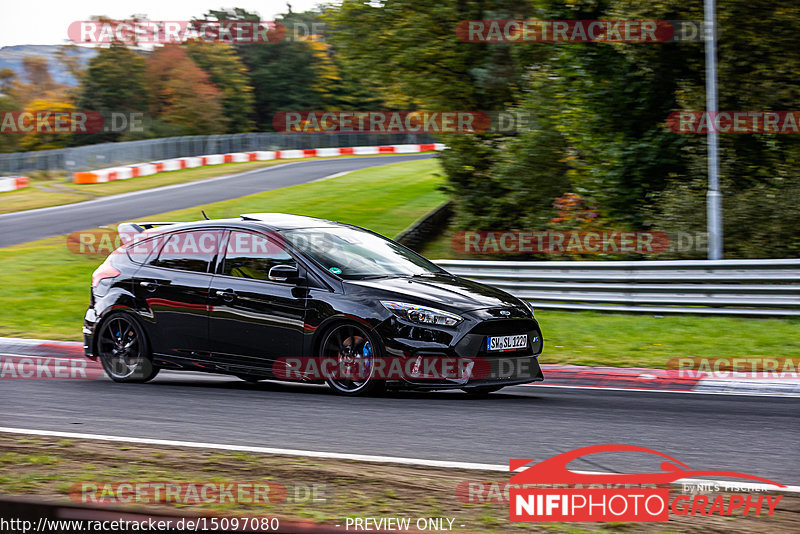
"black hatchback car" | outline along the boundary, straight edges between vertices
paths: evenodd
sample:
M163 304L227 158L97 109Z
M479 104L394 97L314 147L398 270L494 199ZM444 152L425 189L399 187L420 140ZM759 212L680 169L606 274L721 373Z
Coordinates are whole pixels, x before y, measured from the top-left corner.
M454 276L402 245L363 228L306 216L260 213L229 219L179 223L127 223L118 227L123 243L93 274L90 305L85 316L83 331L86 357L99 359L108 375L117 382L146 382L163 369L201 371L234 375L248 381L281 380L329 384L337 393L351 395L374 393L389 388L460 389L482 395L509 385L543 380L537 357L542 351L542 333L528 304L498 289Z

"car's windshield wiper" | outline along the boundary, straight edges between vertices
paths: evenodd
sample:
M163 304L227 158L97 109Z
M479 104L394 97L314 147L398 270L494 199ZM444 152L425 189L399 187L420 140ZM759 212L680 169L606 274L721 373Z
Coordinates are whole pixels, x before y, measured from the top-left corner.
M385 274L357 275L352 275L354 280L363 280L383 278L433 278L440 275L445 273L418 273L412 274L390 273L383 273Z

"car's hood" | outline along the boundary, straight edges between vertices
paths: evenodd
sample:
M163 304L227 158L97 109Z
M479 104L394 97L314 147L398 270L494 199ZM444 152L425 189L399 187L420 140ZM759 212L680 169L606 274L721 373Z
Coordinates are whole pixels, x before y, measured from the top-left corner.
M376 289L394 293L399 301L405 297L413 297L413 300L423 299L432 305L464 311L490 307L521 307L520 301L506 292L475 282L458 277L442 276L403 278L384 278L372 280L348 280L345 284Z

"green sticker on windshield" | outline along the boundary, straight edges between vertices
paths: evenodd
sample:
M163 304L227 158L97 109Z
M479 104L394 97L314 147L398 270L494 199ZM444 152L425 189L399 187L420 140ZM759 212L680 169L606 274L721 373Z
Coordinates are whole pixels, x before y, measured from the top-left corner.
M342 270L340 268L336 267L332 267L328 270L334 274L341 274Z

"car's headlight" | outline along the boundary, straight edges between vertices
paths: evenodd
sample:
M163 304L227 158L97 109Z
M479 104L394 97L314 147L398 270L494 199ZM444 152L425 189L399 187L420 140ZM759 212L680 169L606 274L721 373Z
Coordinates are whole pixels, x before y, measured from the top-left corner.
M433 325L453 326L464 320L460 316L449 312L433 308L406 303L393 301L381 301L381 304L395 315L399 317L415 323Z

